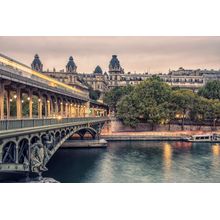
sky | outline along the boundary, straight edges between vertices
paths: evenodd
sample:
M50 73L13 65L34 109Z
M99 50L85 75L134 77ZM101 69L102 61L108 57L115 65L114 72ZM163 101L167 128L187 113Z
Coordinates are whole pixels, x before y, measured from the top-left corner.
M30 66L34 56L37 52L43 65L44 70L51 70L54 68L58 71L65 68L69 58L72 55L77 66L77 72L82 73L89 73L93 72L96 66L100 65L103 71L108 71L109 62L113 54L117 55L122 67L126 72L139 73L149 72L150 73L167 73L169 69L174 70L180 67L187 69L220 69L220 37L135 37L92 37L86 36L82 37L0 37L0 53L1 53L29 66Z

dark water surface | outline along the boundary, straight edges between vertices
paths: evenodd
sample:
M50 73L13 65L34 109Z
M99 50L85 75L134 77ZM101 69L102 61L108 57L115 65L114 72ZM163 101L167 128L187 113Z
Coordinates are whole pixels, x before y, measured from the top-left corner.
M171 142L123 141L109 142L108 148L104 149L60 149L53 157L47 166L49 170L43 175L45 176L53 178L60 182L67 182L71 183L78 182L97 182L112 183L155 182L220 182L220 144L203 143Z

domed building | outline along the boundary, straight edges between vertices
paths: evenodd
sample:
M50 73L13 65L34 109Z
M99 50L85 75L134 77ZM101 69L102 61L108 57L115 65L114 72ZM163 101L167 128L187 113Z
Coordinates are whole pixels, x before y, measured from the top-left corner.
M112 59L110 60L109 67L109 73L112 74L123 74L124 72L121 66L120 67L120 63L117 57L117 55L112 55Z
M98 65L95 69L93 73L98 74L103 74L103 72L100 66Z
M70 55L69 60L66 66L66 72L71 73L78 73L76 72L77 68L77 67L74 61L72 55L71 57Z
M32 69L39 72L43 72L43 65L40 60L38 55L37 53L34 57L34 59L31 65Z

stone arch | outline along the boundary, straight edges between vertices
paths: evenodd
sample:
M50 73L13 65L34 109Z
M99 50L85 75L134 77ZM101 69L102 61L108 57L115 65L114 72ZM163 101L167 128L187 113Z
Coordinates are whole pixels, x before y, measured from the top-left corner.
M66 134L67 136L70 132L70 130L68 129L66 129Z
M34 136L30 139L30 143L33 144L40 140L40 137L35 135L36 136Z
M66 131L64 130L62 130L61 133L61 139L63 139L66 135Z
M61 138L61 134L60 131L56 131L55 134L55 142L56 144L60 142Z
M26 161L28 161L29 157L29 140L26 138L22 139L18 144L18 163L22 164Z
M3 146L2 153L2 163L16 163L16 143L14 141L10 141L8 142Z
M73 134L77 134L79 135L82 140L87 132L88 133L89 133L94 140L97 134L97 131L91 127L80 127L82 128L78 128Z

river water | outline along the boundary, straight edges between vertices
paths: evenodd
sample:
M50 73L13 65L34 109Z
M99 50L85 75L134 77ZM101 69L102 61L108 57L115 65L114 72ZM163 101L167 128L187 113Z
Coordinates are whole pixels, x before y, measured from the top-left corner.
M61 149L57 151L47 166L49 170L44 175L44 176L53 178L59 182L72 183L130 183L167 182L220 182L220 145L216 144L206 143L173 142L139 141L115 141L110 143L107 149Z

